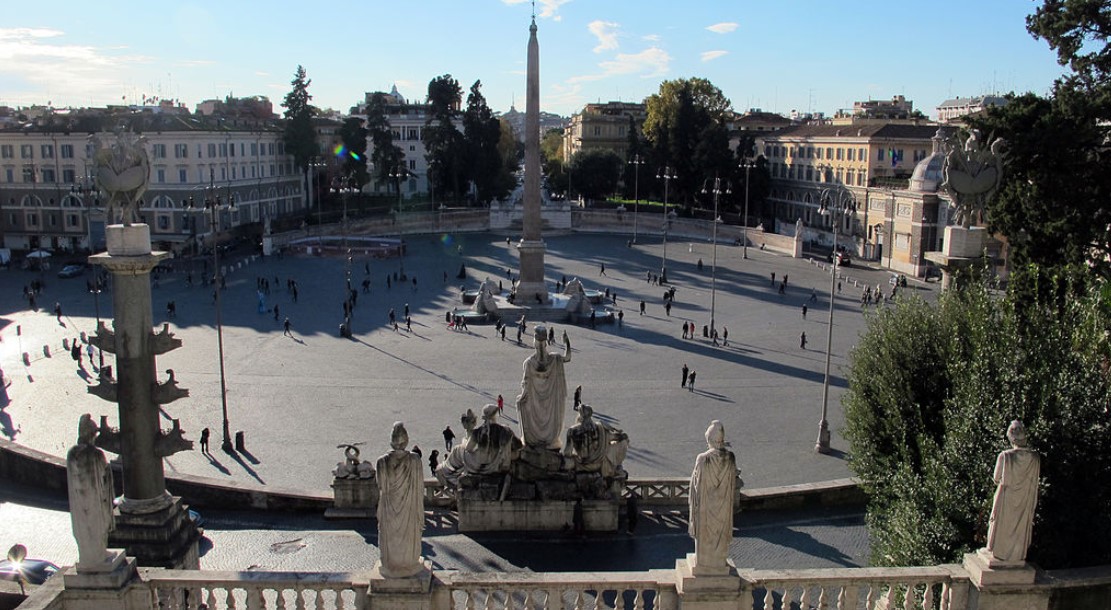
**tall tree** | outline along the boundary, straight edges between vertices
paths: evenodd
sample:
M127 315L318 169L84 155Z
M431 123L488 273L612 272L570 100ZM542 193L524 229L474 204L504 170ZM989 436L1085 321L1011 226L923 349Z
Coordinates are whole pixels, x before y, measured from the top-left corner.
M610 196L616 189L622 170L624 162L618 154L610 150L590 150L574 154L571 163L575 190L584 197L590 199L598 199Z
M465 145L464 138L455 125L455 121L458 117L462 96L462 90L458 82L449 73L435 78L429 83L426 101L429 107L427 120L421 136L425 147L425 155L429 168L429 181L433 186L434 191L441 194L444 199L459 201L466 175L464 163L465 157Z
M354 177L359 188L366 184L369 180L366 162L367 130L363 125L363 120L358 117L350 117L345 119L340 129L340 136L343 143L342 160L343 170L346 175Z
M477 203L485 203L505 195L504 191L506 166L498 146L502 135L501 122L493 114L481 92L481 81L475 81L470 90L467 100L467 105L463 115L464 138L466 154L466 176L475 186Z
M624 187L623 192L625 199L632 199L637 197L646 198L651 190L651 184L650 175L655 175L653 169L655 164L648 158L636 119L630 114L628 118L626 129L626 153L625 157L626 165L622 180ZM638 176L638 171L643 176Z
M298 66L291 84L292 88L284 99L285 112L284 117L286 121L283 137L286 153L294 157L295 167L302 172L306 169L310 158L319 152L312 120L316 110L310 103L312 97L308 91L311 81L302 65Z
M387 116L385 94L375 94L371 98L367 108L367 114L366 127L372 148L370 155L374 178L380 182L393 183L389 176L400 168L404 160L403 153L399 147L394 144L393 132Z
M563 157L563 129L554 128L548 130L543 136L540 143L541 161L544 174L548 179L550 189L555 193L567 193L568 181L565 164Z
M667 165L675 168L678 178L672 185L675 200L689 207L703 180L723 170L724 159L728 154L728 141L725 137L725 150L721 149L721 138L732 104L711 81L699 78L664 81L657 92L646 99L646 119L643 126L644 136L651 151L650 157L657 166Z

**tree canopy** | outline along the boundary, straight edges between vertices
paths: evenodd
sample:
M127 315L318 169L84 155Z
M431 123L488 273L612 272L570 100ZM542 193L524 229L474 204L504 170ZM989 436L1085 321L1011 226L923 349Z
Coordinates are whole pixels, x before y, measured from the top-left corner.
M962 554L984 545L994 488L992 470L998 451L1008 448L1004 433L1013 418L1026 424L1032 449L1042 455L1042 483L1029 560L1049 569L1111 563L1111 468L1111 426L1105 410L1111 399L1111 353L1105 334L1111 328L1106 285L1085 284L1084 273L1061 270L1048 275L1032 268L1013 273L1010 291L999 298L979 284L943 293L935 306L912 297L875 313L851 355L845 408L845 437L850 441L850 463L869 495L868 522L875 565L923 565L959 561Z
M283 137L286 153L293 156L295 167L302 172L306 170L310 158L318 152L312 120L315 108L310 104L312 96L307 92L312 80L307 78L307 73L303 66L299 65L291 82L292 89L286 94L283 104L286 109L284 115L286 122Z
M344 174L354 178L359 189L369 181L366 162L367 135L368 131L363 125L363 120L357 117L347 117L341 126L339 134L343 143L343 150L342 165Z
M502 132L502 122L492 112L481 92L481 81L475 81L470 90L467 100L467 105L463 115L464 138L466 154L466 176L475 186L477 203L486 203L493 199L505 197L513 187L512 176L501 148Z
M372 144L371 161L375 178L379 181L387 181L390 175L402 167L404 156L400 148L394 144L393 132L386 115L384 94L376 94L371 97L367 109L366 129Z
M435 193L440 193L442 198L450 200L458 200L464 190L466 150L464 138L455 125L455 120L458 116L462 98L462 90L458 82L449 73L435 78L429 82L426 101L429 107L428 115L422 135L429 172L428 179Z
M574 154L571 161L571 171L574 189L583 196L587 198L603 198L613 194L616 189L623 168L624 162L618 154L610 150L590 150Z

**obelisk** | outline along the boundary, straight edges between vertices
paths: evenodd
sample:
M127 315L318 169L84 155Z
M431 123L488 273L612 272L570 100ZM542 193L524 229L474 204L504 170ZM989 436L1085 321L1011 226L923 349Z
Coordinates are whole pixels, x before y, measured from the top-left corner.
M537 27L533 16L527 50L527 76L525 138L525 162L523 224L522 238L518 245L520 260L519 279L514 290L516 303L522 305L549 304L548 290L544 278L544 262L545 246L541 234L542 221L541 216L539 130L539 49L537 37Z

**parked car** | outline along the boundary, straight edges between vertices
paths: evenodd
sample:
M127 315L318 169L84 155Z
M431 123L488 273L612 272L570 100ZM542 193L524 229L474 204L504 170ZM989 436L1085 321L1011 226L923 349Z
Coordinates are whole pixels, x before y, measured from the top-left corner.
M846 251L838 251L838 252L829 254L826 259L830 262L834 262L834 256L838 257L837 258L837 265L843 267L847 266L851 266L851 258Z
M17 582L21 580L29 584L40 585L59 571L59 567L49 561L38 559L25 559L17 563L5 559L0 562L0 580Z
M85 265L72 264L68 264L61 269L58 273L58 278L74 278L83 275L85 269Z

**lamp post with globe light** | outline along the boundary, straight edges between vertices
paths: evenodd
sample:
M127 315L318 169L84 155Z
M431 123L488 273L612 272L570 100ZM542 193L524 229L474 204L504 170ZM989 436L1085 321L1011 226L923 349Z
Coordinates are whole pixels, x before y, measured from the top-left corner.
M670 181L677 178L673 168L666 166L661 169L657 175L657 179L661 179L665 181L664 213L663 234L663 247L661 265L661 274L660 279L661 283L667 283L667 240L670 221L668 202Z
M824 454L830 452L830 432L827 418L828 412L834 304L839 259L838 252L838 236L839 228L845 217L855 213L856 205L854 194L846 188L824 188L819 195L819 213L830 218L833 231L833 250L829 296L829 310L827 330L827 340L821 416L818 435L815 446L815 451Z
M713 193L714 206L712 234L711 295L711 306L710 333L712 338L716 327L716 321L715 317L716 309L716 264L717 242L717 229L718 225L721 221L719 214L719 199L721 194L728 195L732 193L729 183L726 181L723 186L722 180L716 176L713 180L713 185L711 189L707 189L705 185L702 190L702 194Z
M638 233L638 222L639 200L639 167L645 163L641 155L637 154L632 160L628 161L628 164L633 165L635 169L634 190L635 203L634 204L634 231L632 243L636 244Z
M755 167L755 161L745 158L739 166L745 169L745 205L744 209L742 258L747 260L747 245L748 241L747 234L749 219L748 213L749 209L749 198L750 188L749 184L750 170Z

